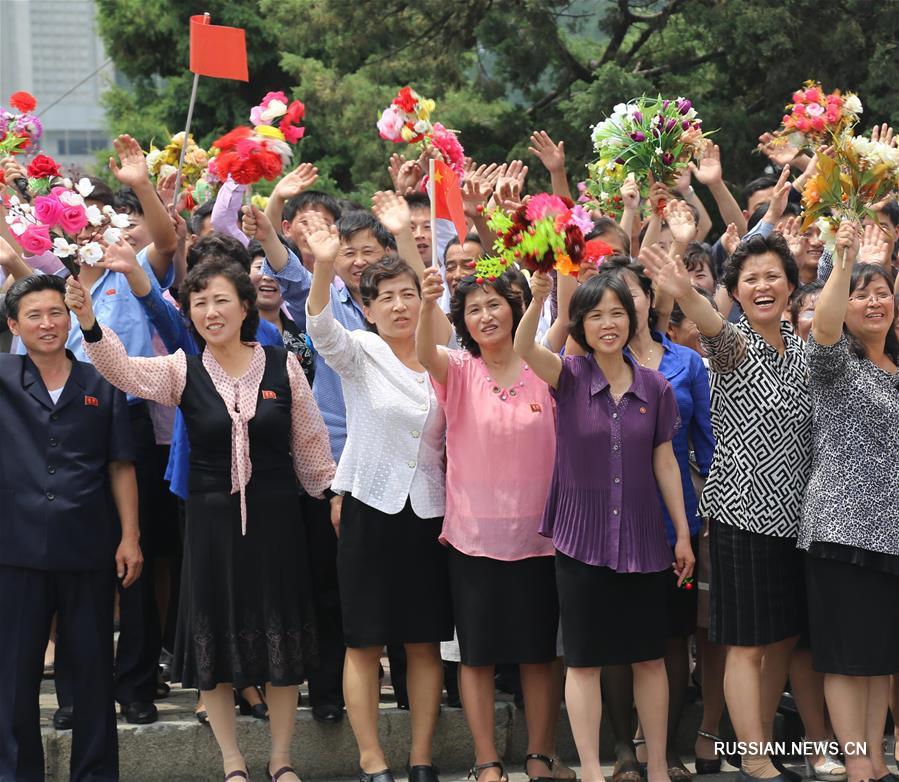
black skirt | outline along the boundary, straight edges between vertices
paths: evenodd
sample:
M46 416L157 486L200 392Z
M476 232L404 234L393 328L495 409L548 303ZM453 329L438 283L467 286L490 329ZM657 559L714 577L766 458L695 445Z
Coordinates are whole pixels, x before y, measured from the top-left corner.
M686 638L695 632L697 625L698 597L698 580L695 575L690 589L677 585L678 578L673 570L669 572L668 589L668 638ZM700 535L696 535L691 540L691 546L695 557L699 555Z
M172 678L187 688L212 689L218 684L229 683L238 688L270 682L276 686L299 685L305 678L307 665L314 663L317 653L315 618L310 585L306 538L301 516L299 495L292 480L259 482L254 478L247 487L247 533L242 536L238 495L225 492L191 492L186 505L186 521L179 610Z
M750 532L712 519L710 523L710 596L709 640L715 643L738 646L762 646L800 635L807 624L805 594L804 553L796 547L796 540Z
M366 505L347 494L343 497L337 560L344 633L347 646L353 648L409 643L434 643L453 639L453 615L449 584L446 549L438 541L443 518L422 519L415 515L409 500L399 514L385 514Z
M449 547L449 570L454 613L462 663L468 666L548 663L555 660L559 615L553 556L535 557L513 561L470 556Z
M879 676L899 673L899 575L841 560L810 555L806 559L806 573L811 646L813 666L816 671L849 676Z
M670 571L651 573L619 573L609 568L584 564L557 551L555 560L565 662L572 667L597 667L632 663L658 659L664 657L668 627L667 612Z

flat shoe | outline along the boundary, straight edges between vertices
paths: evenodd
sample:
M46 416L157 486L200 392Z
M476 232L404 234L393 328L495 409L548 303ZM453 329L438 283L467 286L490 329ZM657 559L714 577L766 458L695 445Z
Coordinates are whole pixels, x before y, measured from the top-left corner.
M612 782L642 782L643 778L640 769L639 764L634 758L630 758L619 763L617 761L613 770Z
M384 769L374 773L367 773L363 771L360 773L359 782L395 782L392 772L388 769Z

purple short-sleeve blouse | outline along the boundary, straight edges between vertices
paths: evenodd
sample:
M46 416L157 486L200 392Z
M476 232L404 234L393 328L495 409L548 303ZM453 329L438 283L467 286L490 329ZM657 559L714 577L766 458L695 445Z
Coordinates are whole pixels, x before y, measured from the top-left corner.
M680 423L675 394L666 379L658 372L641 367L626 356L634 372L634 382L616 406L608 382L592 356L566 356L557 388L553 393L557 403L557 446L553 477L539 533L552 538L557 550L585 564L608 567L619 572L659 572L670 567L673 553L667 541L661 505L653 468L653 448L672 439Z

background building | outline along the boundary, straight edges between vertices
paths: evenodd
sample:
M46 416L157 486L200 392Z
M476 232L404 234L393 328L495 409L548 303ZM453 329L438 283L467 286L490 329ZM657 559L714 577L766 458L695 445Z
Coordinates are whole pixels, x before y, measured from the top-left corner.
M92 0L0 0L0 105L8 106L9 95L20 89L32 93L38 101L37 113L44 127L41 149L66 167L84 167L96 162L96 151L111 147L100 96L115 78L115 70L106 54L95 24L96 9Z

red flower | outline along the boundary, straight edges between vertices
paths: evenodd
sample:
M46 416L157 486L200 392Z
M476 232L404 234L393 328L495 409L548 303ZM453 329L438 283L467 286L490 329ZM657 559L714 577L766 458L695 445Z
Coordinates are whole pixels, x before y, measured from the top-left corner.
M39 179L54 176L60 176L60 172L57 163L50 157L41 153L33 159L29 164L27 168L27 174L29 178Z
M285 114L279 124L279 128L284 135L285 139L288 143L296 143L304 136L305 128L298 126L303 118L305 110L303 102L296 100L289 105Z
M414 95L411 87L407 86L401 89L392 103L397 106L406 113L413 113L418 100Z
M35 98L29 93L24 91L20 91L12 94L10 98L10 105L22 112L31 112L36 108L37 102Z

